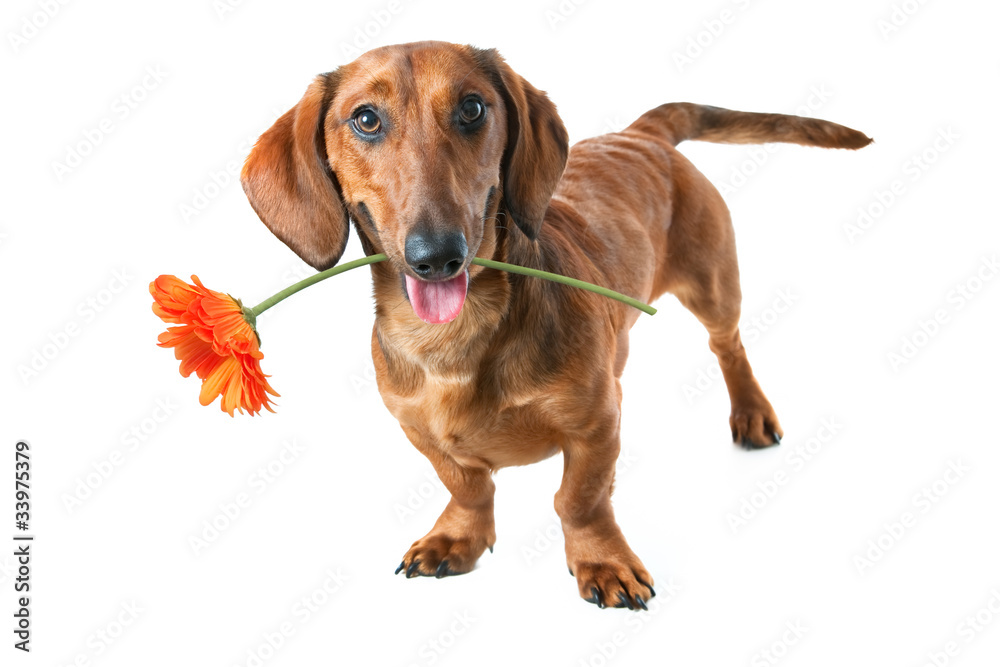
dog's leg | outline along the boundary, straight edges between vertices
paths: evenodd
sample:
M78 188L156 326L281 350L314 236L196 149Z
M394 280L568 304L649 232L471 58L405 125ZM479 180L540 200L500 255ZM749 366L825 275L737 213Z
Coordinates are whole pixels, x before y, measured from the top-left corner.
M472 570L477 560L487 548L492 549L496 539L494 522L493 505L495 486L488 468L475 468L463 466L433 446L428 447L412 429L404 429L411 440L431 461L441 481L453 496L429 533L415 542L404 556L395 573L405 572L408 578L416 575L441 577L466 573Z
M647 601L654 595L652 577L628 545L614 517L611 501L616 460L620 449L618 420L616 416L603 432L597 431L584 442L569 442L563 446L564 470L561 487L555 497L555 508L562 521L569 571L576 579L581 597L601 607L609 606L645 609Z
M738 308L736 318L728 322L708 322L702 320L710 334L709 345L718 358L730 397L731 405L730 425L733 441L747 448L762 448L779 443L783 433L774 410L754 376L741 340L738 328Z
M695 314L709 332L709 346L718 359L731 401L730 425L733 441L747 448L761 448L779 443L783 433L774 410L754 376L738 329L741 299L734 247L727 265L720 268L718 274L706 280L690 281L687 289L676 292L678 299ZM707 288L714 285L715 289Z
M718 359L731 401L730 423L733 440L747 448L760 448L779 443L783 433L774 410L754 376L741 340L739 329L741 294L734 236L728 211L716 190L710 186L702 189L701 199L705 204L698 217L676 217L671 234L672 256L668 267L668 288L701 322L709 332L709 344Z

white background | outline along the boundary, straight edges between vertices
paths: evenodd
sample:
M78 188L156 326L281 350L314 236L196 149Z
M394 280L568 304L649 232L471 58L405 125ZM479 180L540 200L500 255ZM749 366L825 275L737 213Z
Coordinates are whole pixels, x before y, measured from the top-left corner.
M471 665L770 665L926 664L986 665L1000 656L1000 593L997 310L1000 282L984 262L1000 251L996 212L997 5L989 2L907 2L896 31L879 30L893 14L893 2L802 3L791 0L645 4L625 1L462 3L404 0L390 16L388 0L345 2L46 2L12 0L3 7L0 271L3 298L0 431L3 450L0 653L3 665ZM751 454L729 444L728 399L700 325L669 296L635 326L624 383L623 446L615 508L630 543L655 577L660 594L647 615L582 603L566 568L552 500L561 472L560 459L497 474L497 548L469 575L439 581L392 576L405 549L429 528L448 497L383 406L371 378L371 278L363 269L311 288L261 319L265 370L281 395L276 413L252 418L198 406L198 381L180 378L172 353L154 345L162 324L151 314L147 283L159 274L199 275L207 285L254 303L310 272L254 215L233 175L254 139L301 96L314 74L342 65L367 28L369 47L431 38L499 48L514 68L554 99L574 141L623 126L657 103L686 100L744 110L811 113L860 129L877 141L859 153L783 146L772 152L694 143L680 147L719 187L728 183L742 272L745 334L750 360L787 433L782 446ZM33 446L32 653L13 650L13 445L21 437ZM878 213L862 234L848 237L861 207ZM233 520L223 514L242 493L250 500ZM300 451L284 465L273 462L292 441ZM917 345L901 365L904 338ZM362 256L355 238L344 257Z

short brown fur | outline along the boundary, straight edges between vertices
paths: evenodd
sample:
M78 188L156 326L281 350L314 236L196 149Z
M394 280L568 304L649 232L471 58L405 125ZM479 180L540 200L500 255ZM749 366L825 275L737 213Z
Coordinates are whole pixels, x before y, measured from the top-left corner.
M727 208L715 188L673 146L690 138L729 143L780 141L827 147L859 148L872 141L861 133L826 121L774 114L745 113L691 104L667 104L647 112L623 131L581 141L568 150L566 131L549 98L518 76L495 52L433 41L377 49L334 72L317 78L300 102L263 135L243 168L243 185L256 211L277 236L317 269L334 265L341 257L352 218L367 253L386 252L390 261L372 266L376 310L371 349L383 400L413 444L431 461L452 498L430 532L411 546L399 567L409 576L458 574L470 571L481 554L495 543L492 471L564 454L564 478L554 501L565 535L567 561L582 597L601 606L643 607L652 594L653 578L627 544L613 516L611 498L619 441L621 375L628 352L628 333L639 313L617 302L582 291L470 265L473 255L544 269L600 284L648 302L670 291L705 324L730 393L732 439L751 447L768 447L783 435L774 411L752 374L738 331L741 298L733 232ZM408 303L401 276L409 271L402 249L408 232L418 224L461 230L468 242L469 293L461 314L450 324L432 325L420 321ZM487 104L487 122L473 135L456 131L453 118L457 103L474 92ZM362 141L350 128L351 117L362 104L377 108L385 119L384 136L377 142Z

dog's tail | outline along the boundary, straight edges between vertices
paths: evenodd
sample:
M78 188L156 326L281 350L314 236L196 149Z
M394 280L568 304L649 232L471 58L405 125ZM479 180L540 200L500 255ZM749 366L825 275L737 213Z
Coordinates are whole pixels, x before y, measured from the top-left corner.
M674 146L687 139L721 143L746 144L781 142L829 148L857 149L872 143L872 139L859 131L828 121L785 114L741 112L711 106L688 103L668 103L646 112L630 127L668 138Z

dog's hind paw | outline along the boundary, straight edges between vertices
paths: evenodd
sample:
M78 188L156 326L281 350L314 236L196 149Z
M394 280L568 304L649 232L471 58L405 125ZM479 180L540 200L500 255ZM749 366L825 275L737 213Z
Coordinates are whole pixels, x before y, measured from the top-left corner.
M733 442L749 450L769 447L780 443L783 433L773 409L764 399L765 405L748 408L734 408L730 420Z

